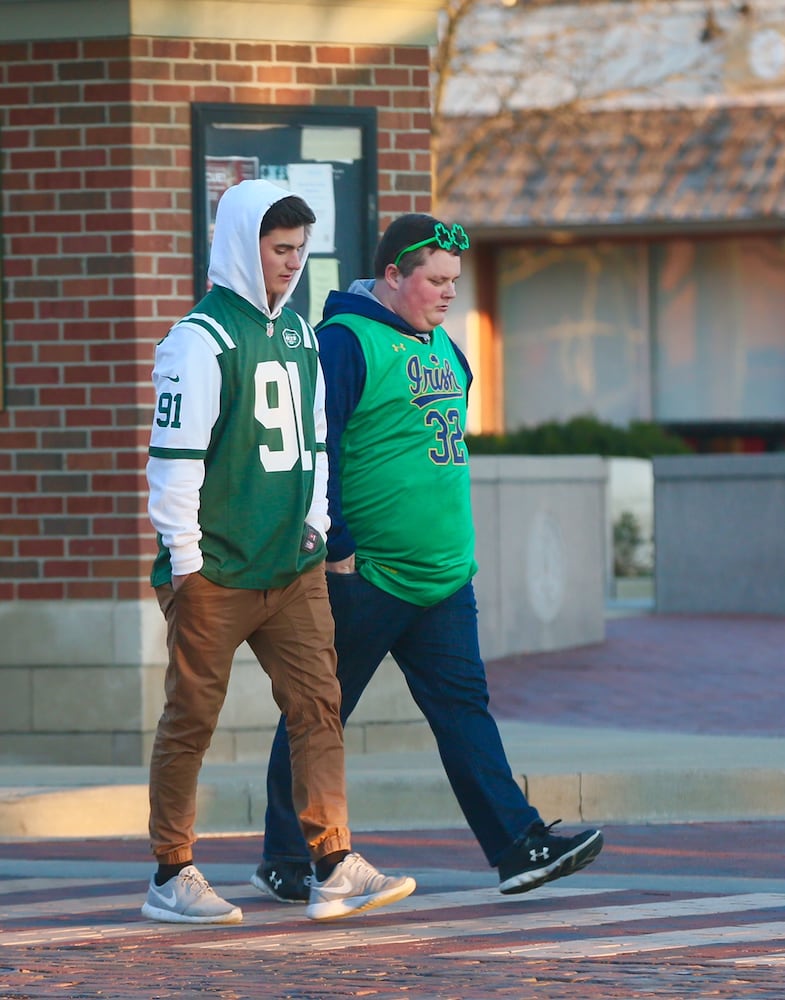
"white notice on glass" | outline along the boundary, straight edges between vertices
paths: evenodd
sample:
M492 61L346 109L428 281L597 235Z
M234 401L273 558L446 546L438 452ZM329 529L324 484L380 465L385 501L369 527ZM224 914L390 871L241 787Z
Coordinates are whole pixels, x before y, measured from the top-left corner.
M335 202L333 180L333 169L331 163L309 163L305 164L288 164L289 185L292 191L306 200L316 216L316 222L311 231L310 254L332 254L335 250Z
M338 261L334 258L309 258L307 270L309 285L309 323L314 327L322 318L323 306L329 291L339 289L339 272Z

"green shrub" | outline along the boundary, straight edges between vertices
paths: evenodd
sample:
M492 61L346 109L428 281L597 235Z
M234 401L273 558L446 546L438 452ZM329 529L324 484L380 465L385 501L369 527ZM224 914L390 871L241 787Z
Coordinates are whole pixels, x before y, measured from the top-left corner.
M635 515L629 511L623 511L613 526L613 549L614 575L618 577L632 577L638 575L641 571L638 561L638 551L644 540L640 524Z
M503 434L466 435L466 442L471 454L569 455L588 454L604 456L650 458L655 455L683 454L693 451L683 439L665 430L656 423L635 421L625 428L602 422L590 415L575 417L565 422L553 421Z

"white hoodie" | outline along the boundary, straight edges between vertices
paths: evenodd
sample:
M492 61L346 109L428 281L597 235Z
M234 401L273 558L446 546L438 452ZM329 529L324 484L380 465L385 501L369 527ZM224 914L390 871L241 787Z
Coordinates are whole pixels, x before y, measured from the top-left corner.
M302 264L283 293L269 306L259 248L259 231L264 214L277 201L294 193L263 180L247 180L227 189L218 203L208 273L210 283L228 288L252 304L273 323L298 285L308 254L308 238L301 255ZM177 322L157 348L152 376L158 399L168 391L175 380L188 385L189 396L200 401L196 420L192 417L187 428L160 427L154 417L151 446L205 454L220 409L221 373L215 354L215 342L203 328L187 319ZM205 473L203 458L182 457L175 460L150 456L147 466L149 490L148 512L153 525L171 554L172 574L178 576L200 571L203 561L199 545L202 534L199 523L199 496ZM327 513L327 455L321 450L316 456L313 499L306 519L325 539L330 522ZM325 442L324 378L319 367L314 413L317 440ZM301 319L304 336L315 338L309 326Z

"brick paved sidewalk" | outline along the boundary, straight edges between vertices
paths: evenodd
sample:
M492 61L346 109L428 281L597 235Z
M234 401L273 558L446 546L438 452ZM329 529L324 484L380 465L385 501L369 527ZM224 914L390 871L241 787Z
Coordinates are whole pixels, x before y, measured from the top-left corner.
M308 923L301 907L285 907L266 899L247 883L259 847L249 838L228 837L200 842L200 861L220 891L243 908L244 924L223 927L153 923L138 913L150 868L141 839L0 845L0 958L1 1000L261 1000L344 1000L367 997L377 1000L485 1000L489 997L526 1000L782 1000L783 945L781 851L783 823L606 827L606 849L589 869L521 896L504 897L467 830L375 831L357 837L356 847L387 870L411 871L418 878L418 891L400 904L330 925Z
M784 736L785 730L785 617L649 615L608 620L605 643L563 651L507 657L487 664L492 708L497 718L550 724L656 730L700 734Z

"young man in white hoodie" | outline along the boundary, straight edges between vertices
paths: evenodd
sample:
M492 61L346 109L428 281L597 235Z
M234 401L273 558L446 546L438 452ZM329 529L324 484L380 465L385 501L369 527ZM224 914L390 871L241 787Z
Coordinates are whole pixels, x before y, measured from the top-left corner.
M327 518L324 384L314 332L287 304L305 265L313 214L302 198L259 179L230 187L219 201L208 272L212 290L157 345L153 378L157 399L148 460L149 514L160 543L151 578L167 624L166 702L157 729L150 765L150 844L158 863L141 912L152 920L195 923L237 923L242 910L217 895L193 863L197 778L224 700L235 650L246 641L271 680L273 696L285 719L291 750L294 804L314 867L307 917L329 919L399 900L415 889L414 879L383 876L351 849L346 803L343 741L332 622L325 580Z

